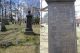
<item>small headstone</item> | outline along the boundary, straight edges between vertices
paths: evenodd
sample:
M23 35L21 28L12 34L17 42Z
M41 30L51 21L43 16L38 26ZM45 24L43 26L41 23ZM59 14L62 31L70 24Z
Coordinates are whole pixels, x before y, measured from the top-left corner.
M0 23L0 32L1 30L1 21Z

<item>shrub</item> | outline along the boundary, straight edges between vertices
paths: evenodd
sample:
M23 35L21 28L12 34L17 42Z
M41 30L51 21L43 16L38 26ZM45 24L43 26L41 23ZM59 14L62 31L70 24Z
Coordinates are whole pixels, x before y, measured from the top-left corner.
M40 20L40 18L39 17L35 17L33 20L33 24L39 24Z
M4 19L2 20L5 25L9 25L9 23L8 19Z

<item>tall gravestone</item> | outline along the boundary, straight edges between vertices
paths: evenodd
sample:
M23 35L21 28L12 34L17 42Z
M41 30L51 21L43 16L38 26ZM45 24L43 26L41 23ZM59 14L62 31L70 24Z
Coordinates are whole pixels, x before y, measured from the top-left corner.
M48 45L49 49L49 53L77 53L77 45L76 32L75 17L75 8L74 4L75 0L46 0L48 4L48 17L49 15L48 20L48 34L49 32L48 36L48 40L49 46Z
M31 11L28 11L28 15L26 15L27 19L26 28L26 32L27 34L32 33L33 33L32 24L32 20L33 16L31 15Z

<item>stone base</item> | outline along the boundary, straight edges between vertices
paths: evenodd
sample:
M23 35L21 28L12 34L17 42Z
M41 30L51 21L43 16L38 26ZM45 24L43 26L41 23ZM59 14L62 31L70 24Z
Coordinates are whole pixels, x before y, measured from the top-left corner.
M25 31L25 34L30 34L28 35L33 34L35 33L32 31Z
M32 28L26 28L25 31L33 31Z
M34 33L32 29L25 29L25 34L33 34Z

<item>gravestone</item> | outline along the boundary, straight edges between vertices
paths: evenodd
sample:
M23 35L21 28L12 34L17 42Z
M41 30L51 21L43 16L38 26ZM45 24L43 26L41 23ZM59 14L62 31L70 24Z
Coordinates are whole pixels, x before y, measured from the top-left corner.
M74 4L75 0L46 0L48 4L48 39L49 47L48 45L49 49L49 53L77 53L77 46L76 31L75 16L75 9Z
M1 21L0 23L0 32L1 30Z
M32 17L34 16L32 16L30 11L28 11L28 15L25 17L27 17L26 28L26 33L28 34L29 33L33 33L32 24Z

